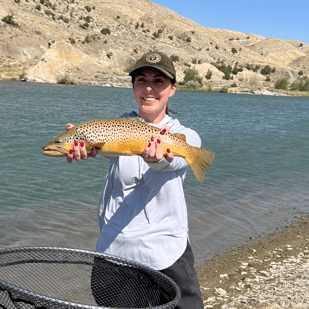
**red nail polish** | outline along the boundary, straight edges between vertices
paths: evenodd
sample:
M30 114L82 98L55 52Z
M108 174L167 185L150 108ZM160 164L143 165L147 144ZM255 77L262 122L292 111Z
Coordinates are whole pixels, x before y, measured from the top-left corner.
M152 143L154 141L154 137L152 135L151 139Z
M151 143L149 143L148 146L149 148L151 145Z
M84 142L80 142L80 146L83 147L84 147Z
M74 145L77 146L78 146L78 141L74 141Z
M75 153L74 152L74 149L70 149L69 152L71 154Z
M165 129L164 128L161 132L161 134L165 134L167 130Z
M167 153L170 153L171 152L170 149L167 149Z
M161 140L159 139L157 139L157 144L160 144L161 142Z
M69 129L70 127L70 125L67 125L66 128Z

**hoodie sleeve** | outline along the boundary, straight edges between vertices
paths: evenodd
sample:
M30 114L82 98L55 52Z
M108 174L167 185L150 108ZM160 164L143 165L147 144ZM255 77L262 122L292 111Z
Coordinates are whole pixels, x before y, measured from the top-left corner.
M168 162L164 157L161 161L154 163L152 163L145 161L149 166L152 169L158 171L173 171L188 167L188 164L185 159L175 156L173 162ZM182 133L186 136L186 140L189 145L197 147L201 147L201 140L199 136L194 130L183 127L182 128L184 129L178 131L177 133ZM171 131L171 133L175 133L172 130Z

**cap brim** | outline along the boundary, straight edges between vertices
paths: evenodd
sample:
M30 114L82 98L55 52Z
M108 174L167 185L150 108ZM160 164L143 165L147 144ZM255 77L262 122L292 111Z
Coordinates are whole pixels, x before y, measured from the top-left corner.
M149 67L152 68L154 68L160 71L165 74L165 75L171 79L175 79L175 76L174 76L170 73L164 69L158 66L152 65L145 65L147 66L142 66L134 69L134 70L129 73L130 76L134 75L134 73L138 70Z

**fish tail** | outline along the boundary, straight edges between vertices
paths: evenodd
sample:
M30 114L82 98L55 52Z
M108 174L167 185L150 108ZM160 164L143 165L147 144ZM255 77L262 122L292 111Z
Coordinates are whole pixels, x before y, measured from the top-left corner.
M195 176L201 183L205 183L205 174L211 165L215 157L215 153L196 147L191 146L188 150L186 157L186 160L193 172Z

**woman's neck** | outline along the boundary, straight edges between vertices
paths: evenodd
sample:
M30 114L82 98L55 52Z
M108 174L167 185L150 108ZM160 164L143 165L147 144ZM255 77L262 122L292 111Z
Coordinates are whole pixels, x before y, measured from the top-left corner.
M144 113L141 111L139 111L139 116L145 120L147 122L155 124L159 124L165 117L165 112L163 113L157 114L149 113L151 114L145 113Z

